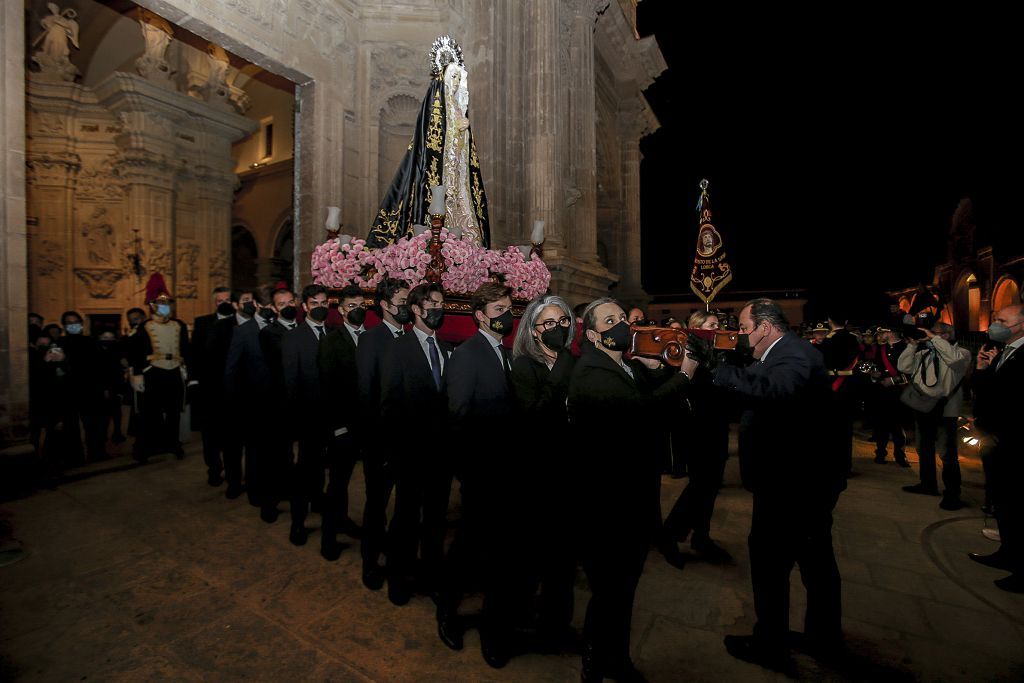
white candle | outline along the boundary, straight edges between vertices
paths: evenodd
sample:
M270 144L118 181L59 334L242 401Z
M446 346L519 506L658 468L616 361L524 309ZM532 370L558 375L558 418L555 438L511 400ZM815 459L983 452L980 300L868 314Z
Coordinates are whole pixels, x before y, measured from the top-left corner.
M326 229L330 231L337 231L340 226L340 207L332 206L327 206L328 213L325 225Z
M443 185L438 185L431 188L431 192L432 198L428 210L431 215L443 215L446 213L445 204L445 197L446 187Z
M533 230L531 236L531 240L533 244L543 244L545 238L544 229L545 221L538 219L534 221Z
M522 254L525 260L530 260L530 253L533 247L529 245L518 245L517 249L518 248Z

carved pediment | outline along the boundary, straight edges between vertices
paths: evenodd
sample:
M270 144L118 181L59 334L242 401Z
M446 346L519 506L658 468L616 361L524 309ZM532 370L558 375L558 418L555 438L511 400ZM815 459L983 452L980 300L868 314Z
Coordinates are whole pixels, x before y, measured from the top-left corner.
M117 284L124 276L123 271L116 269L75 268L74 273L85 285L90 297L96 299L107 299L112 297Z

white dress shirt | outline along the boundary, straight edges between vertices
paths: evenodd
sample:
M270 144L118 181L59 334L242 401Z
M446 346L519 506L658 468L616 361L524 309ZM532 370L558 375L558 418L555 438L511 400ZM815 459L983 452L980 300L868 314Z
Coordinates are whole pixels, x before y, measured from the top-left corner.
M327 331L324 323L318 323L314 321L311 317L307 316L305 319L305 321L310 327L313 331L315 336L320 340L320 336L317 331L317 328L320 328L325 336Z
M483 330L477 330L491 345L498 358L499 363L503 370L506 370L505 361L505 357L501 349L501 340L495 340L494 337Z
M432 335L428 335L414 325L413 330L421 347L426 357L429 368L431 362L429 348L427 341L428 338L433 338L437 344L436 334ZM437 347L438 354L441 364L441 371L443 371L446 360L445 354L438 344Z
M381 321L387 326L387 327L391 332L393 336L397 338L399 336L404 333L403 328L393 325L385 319Z

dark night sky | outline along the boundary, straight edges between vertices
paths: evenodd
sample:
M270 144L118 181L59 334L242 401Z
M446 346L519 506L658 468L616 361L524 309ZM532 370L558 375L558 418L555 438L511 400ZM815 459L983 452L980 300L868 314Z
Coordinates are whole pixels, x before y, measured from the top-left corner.
M1021 188L1024 160L1022 109L1012 101L1019 96L1021 44L998 31L1010 23L1007 17L920 16L905 21L887 9L871 16L852 16L856 6L846 6L848 14L829 18L820 14L782 15L773 3L771 12L756 17L738 6L728 18L707 16L702 8L672 0L644 0L637 11L640 34L655 35L670 68L645 92L663 127L642 142L643 269L645 289L652 294L687 291L696 233L695 205L700 177L709 178L715 226L723 233L735 274L731 289L807 288L815 299L843 297L875 302L883 289L909 286L931 278L934 266L944 261L950 218L961 196L972 197L981 244L995 238L997 251L1022 249Z

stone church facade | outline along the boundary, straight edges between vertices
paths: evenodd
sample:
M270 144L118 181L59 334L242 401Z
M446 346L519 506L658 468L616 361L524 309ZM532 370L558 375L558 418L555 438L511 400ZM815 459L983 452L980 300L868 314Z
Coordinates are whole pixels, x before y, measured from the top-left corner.
M623 300L644 300L640 279L639 139L659 125L641 93L666 66L653 38L639 39L635 27L635 0L138 0L137 5L257 66L295 83L293 215L295 282L306 283L311 249L324 239L326 206L341 206L345 233L365 234L428 84L426 52L435 36L449 33L463 45L471 90L470 114L488 195L495 245L526 244L535 219L546 221L545 259L553 271L552 289L576 303L614 290ZM137 255L146 267L167 264L187 320L205 311L210 286L225 274L233 193L239 182L229 155L231 142L252 132L252 122L231 109L173 97L144 74L117 73L99 84L40 83L25 61L37 28L25 29L29 5L13 2L0 9L4 67L0 80L5 99L0 115L5 163L0 173L0 423L4 444L20 440L27 410L26 314L40 300L53 307L120 303L136 291ZM77 160L58 148L57 125L44 104L54 98L78 100L78 111L66 113L65 127L74 126ZM139 101L158 100L159 121L144 122L156 135L137 135ZM61 288L51 289L36 279L63 271ZM131 234L113 234L118 224L131 227ZM108 171L120 180L114 184L101 182ZM45 155L36 140L49 139Z

